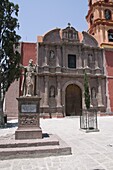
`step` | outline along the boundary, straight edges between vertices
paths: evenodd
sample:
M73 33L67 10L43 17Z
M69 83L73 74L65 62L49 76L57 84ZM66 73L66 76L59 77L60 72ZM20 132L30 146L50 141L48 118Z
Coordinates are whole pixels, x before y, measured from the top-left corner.
M0 139L0 145L3 146L4 146L3 149L1 146L0 151L0 159L2 160L7 159L24 158L36 158L52 156L70 155L71 153L71 147L70 147L61 139L58 136L54 135L49 135L52 137L43 139L36 140L20 140L16 141L15 139L16 145L15 142L13 147L13 139L11 144L8 144L8 147L6 147L5 146L7 146L8 140L7 141L7 142L3 144ZM48 142L53 141L53 139L55 140L56 144L56 145L52 143L51 144ZM40 145L41 142L44 143ZM45 143L43 142L46 141ZM43 140L41 141L39 140ZM48 145L45 145L46 144Z
M59 140L57 138L56 139L54 135L48 135L50 136L45 138L39 139L34 139L30 140L32 139L24 140L15 140L13 136L13 139L7 140L0 140L0 148L8 148L23 147L30 147L34 146L33 147L37 146L41 146L54 145L59 145Z

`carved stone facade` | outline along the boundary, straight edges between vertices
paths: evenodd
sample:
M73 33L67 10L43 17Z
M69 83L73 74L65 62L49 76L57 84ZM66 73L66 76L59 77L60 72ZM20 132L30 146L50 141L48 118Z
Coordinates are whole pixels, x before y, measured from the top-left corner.
M103 49L99 48L96 40L86 32L79 33L79 32L69 25L66 29L55 29L50 31L42 37L42 36L38 37L37 47L38 51L37 62L38 67L37 72L36 94L40 94L41 100L41 116L46 117L60 117L72 115L79 115L82 108L85 108L84 99L84 72L88 73L90 91L91 95L91 108L94 104L98 109L98 111L106 111L106 77L104 71L104 66Z

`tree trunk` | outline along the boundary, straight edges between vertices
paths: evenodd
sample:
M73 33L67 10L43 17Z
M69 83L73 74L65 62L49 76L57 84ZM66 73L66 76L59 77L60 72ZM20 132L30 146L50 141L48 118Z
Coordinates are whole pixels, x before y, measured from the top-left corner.
M4 125L4 119L3 106L3 102L4 100L3 99L1 87L1 81L0 84L0 127L3 127Z
M3 102L4 101L0 100L0 127L3 127L4 125L4 119L3 106Z

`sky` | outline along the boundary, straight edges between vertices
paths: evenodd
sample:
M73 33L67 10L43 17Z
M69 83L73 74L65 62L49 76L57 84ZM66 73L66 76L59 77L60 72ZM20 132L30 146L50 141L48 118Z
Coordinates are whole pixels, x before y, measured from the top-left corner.
M37 36L42 35L51 30L56 28L60 28L62 29L66 28L68 23L71 23L71 27L72 25L78 32L87 31L88 27L85 17L87 15L88 5L88 0L11 0L14 4L18 4L19 6L19 14L18 18L20 26L19 30L17 32L21 37L21 41L28 42L36 42L37 40Z

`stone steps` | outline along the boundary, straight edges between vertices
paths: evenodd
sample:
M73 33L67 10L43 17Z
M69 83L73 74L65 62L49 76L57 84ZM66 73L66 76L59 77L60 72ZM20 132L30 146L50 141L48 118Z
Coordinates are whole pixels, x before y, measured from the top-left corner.
M24 158L43 157L51 156L66 155L72 154L71 153L71 148L62 140L57 136L53 135L50 135L50 137L41 139L25 140L17 140L13 139L7 140L0 140L0 159L7 159Z
M41 142L41 140L25 140L27 141L23 140L18 142L19 141L14 141L10 142L10 143L6 141L6 142L0 144L0 148L13 148L17 147L15 148L22 147L35 147L42 146L55 145L59 145L59 141L57 140L53 140L47 141L49 140L43 140L43 138Z

